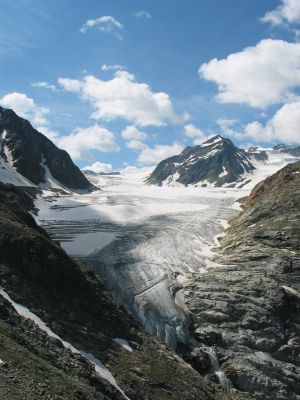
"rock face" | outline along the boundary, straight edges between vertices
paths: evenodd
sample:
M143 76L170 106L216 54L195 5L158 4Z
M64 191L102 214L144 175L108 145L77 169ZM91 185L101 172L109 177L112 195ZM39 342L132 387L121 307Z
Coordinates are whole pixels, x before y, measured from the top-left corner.
M0 397L12 400L21 399L93 399L116 400L127 398L134 400L177 400L241 399L234 392L223 391L217 386L206 381L193 369L158 340L141 331L138 325L110 296L92 272L71 260L59 246L50 240L49 236L36 223L27 210L33 208L32 200L22 192L11 186L2 184L0 188L0 341L1 348L0 373ZM21 304L23 312L27 309L43 322L45 327L57 336L52 337L42 330L42 325L21 316L15 303ZM114 384L95 373L93 365L86 358L100 360L105 367L105 374L112 374L115 379ZM65 341L81 352L76 354L66 348ZM14 303L9 303L8 295ZM125 392L121 393L116 386Z
M2 169L6 169L7 164L18 174L33 184L42 186L52 179L56 181L61 185L72 190L88 190L92 189L92 185L80 170L72 161L68 153L58 148L47 138L41 133L34 129L28 121L19 117L11 110L0 107L0 157ZM1 168L0 170L0 180L1 178Z
M253 158L258 161L266 161L268 160L268 156L266 150L263 149L258 147L259 146L253 146L247 149L247 154L252 158Z
M249 173L255 169L251 162L250 157L245 151L236 147L231 141L220 136L216 136L201 144L193 147L188 147L180 154L161 161L152 173L147 179L147 184L164 185L174 185L174 184L206 186L235 186L236 183L241 181L245 174Z
M207 273L197 277L193 277L187 285L187 302L194 315L194 332L196 339L208 346L214 346L222 368L226 376L236 388L249 393L256 399L297 400L300 396L300 228L299 222L300 212L300 161L287 166L256 186L244 203L244 210L232 221L231 225L217 250L216 263ZM204 352L192 357L193 364L203 373L207 366Z

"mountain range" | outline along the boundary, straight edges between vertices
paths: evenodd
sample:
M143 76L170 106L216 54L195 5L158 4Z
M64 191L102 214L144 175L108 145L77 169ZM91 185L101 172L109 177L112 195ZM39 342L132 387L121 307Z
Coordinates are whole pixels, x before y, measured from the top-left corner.
M164 280L169 273L177 284L167 288L176 301L176 307L183 307L186 314L186 340L176 343L176 352L158 339L160 326L153 316L160 314L165 291L155 304L156 309L143 314L144 324L140 323L110 293L104 279L83 263L84 257L72 259L49 233L56 228L54 219L49 221L47 233L36 220L38 200L29 194L30 187L55 191L58 199L71 191L81 198L106 178L94 176L91 184L67 154L12 111L0 108L0 398L11 400L93 400L246 400L252 398L259 400L298 400L300 393L300 318L300 256L299 237L300 161L289 164L256 185L248 196L240 199L241 209L235 216L214 250L214 257L204 273L189 269L184 279L178 279L180 273L165 266L161 277L153 276L152 265L147 264L144 276L138 276L139 260L134 260L134 251L139 245L145 253L157 235L166 228L175 233L178 246L181 237L175 229L176 214L149 218L156 226L146 238L148 227L143 220L136 224L130 219L129 228L132 236L120 236L106 248L112 274L116 267L125 282L120 282L129 292L137 283L139 290L131 301L133 307L147 310L146 294L158 286L166 284ZM267 165L270 156L288 154L293 160L299 156L299 147L279 145L271 150L254 147L245 150L237 148L229 139L216 135L200 145L186 148L182 153L162 161L147 179L147 183L162 186L235 187L237 193L261 163ZM95 233L98 224L115 236L119 225L121 234L124 223L104 221L94 216L88 229L82 224L80 235ZM130 269L131 287L126 287L124 265L116 248L125 242L129 266L135 262L135 269ZM88 206L82 200L78 202L68 193L69 208L73 210ZM206 256L206 243L199 241L197 250L200 264ZM107 201L120 213L122 203L110 194ZM111 186L121 184L122 176L118 174L108 178ZM124 210L130 214L132 201L126 192ZM173 202L162 197L158 206L166 205L168 212ZM188 264L193 247L185 247L184 259ZM70 219L61 225L77 228L81 224ZM48 208L62 210L64 206L55 206L50 194ZM171 315L179 337L178 315ZM144 291L142 285L148 278L152 285ZM225 209L227 199L223 196L220 207ZM102 198L99 207L108 207ZM98 258L92 253L93 263L97 264ZM162 239L159 246L168 246ZM208 222L206 235L211 233ZM73 237L67 231L68 241ZM89 170L86 176L93 177Z
M199 145L188 147L179 154L161 161L146 180L146 183L161 186L186 186L190 185L202 187L241 187L251 180L252 175L257 167L257 162L268 162L268 155L266 149L253 146L246 150L236 147L231 140L218 135L211 138ZM294 157L300 157L300 151L299 147L288 147L280 144L273 149L273 153L277 153L288 154Z

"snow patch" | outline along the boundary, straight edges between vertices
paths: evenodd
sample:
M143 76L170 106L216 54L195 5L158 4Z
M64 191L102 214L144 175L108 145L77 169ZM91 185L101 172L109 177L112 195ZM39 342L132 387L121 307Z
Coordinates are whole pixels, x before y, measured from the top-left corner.
M281 286L285 293L291 295L295 296L300 298L300 294L294 289L288 286Z
M171 175L168 177L162 182L162 186L174 187L178 187L183 186L178 180L180 177L180 175L177 171L175 174Z
M133 350L129 343L124 339L120 338L116 338L112 340L117 343L121 346L121 347L130 352L134 351Z
M31 320L42 330L50 337L56 338L62 343L65 348L69 349L72 353L76 354L80 354L86 359L94 365L96 371L100 377L108 381L112 385L128 400L130 400L125 394L123 390L118 386L116 380L108 369L103 365L101 361L94 357L91 353L87 353L83 351L76 349L73 345L68 342L63 340L50 329L38 316L33 313L26 307L13 301L9 295L0 287L0 295L6 299L14 308L19 315L23 317Z
M0 181L4 183L11 184L12 184L16 186L37 187L32 182L27 179L22 175L16 171L15 167L13 165L13 159L10 151L7 146L4 146L2 150L1 149L0 150L0 154L3 151L5 158L0 157Z
M229 174L228 173L228 172L224 166L221 168L223 168L223 172L219 174L219 178L221 178Z
M43 189L51 189L49 188L55 189L59 189L64 191L68 193L72 193L71 191L54 178L47 164L46 165L46 160L43 156L41 164L45 171L45 178L46 182L42 183L39 184L39 188L40 187Z
M217 137L212 141L205 142L200 145L201 147L205 147L210 146L217 143L222 142L222 138L221 137Z

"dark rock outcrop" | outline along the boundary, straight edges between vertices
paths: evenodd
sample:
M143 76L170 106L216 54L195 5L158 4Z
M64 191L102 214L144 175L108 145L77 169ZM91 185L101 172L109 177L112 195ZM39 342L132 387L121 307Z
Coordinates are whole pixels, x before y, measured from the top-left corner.
M45 166L47 166L53 177L62 185L71 190L92 190L92 185L77 166L73 162L67 152L56 147L49 139L32 127L28 121L20 117L11 110L0 107L0 134L6 131L5 137L2 141L2 146L7 146L11 155L13 165L17 172L26 178L34 184L39 185L45 183L46 173Z
M225 184L230 184L234 185L242 180L244 174L249 173L255 169L251 162L250 157L245 151L236 147L231 141L220 136L216 136L199 145L192 147L188 147L180 154L161 161L145 182L149 184L162 185L177 182L183 185L194 185L199 184L206 187L208 183L216 186L221 186Z
M289 165L257 185L243 204L244 209L239 216L232 220L231 225L221 243L221 247L217 249L216 263L206 274L192 277L187 287L187 301L194 314L195 321L194 330L195 337L201 342L209 346L214 346L223 370L236 389L250 393L256 399L297 400L300 396L300 234L300 161ZM197 363L194 359L194 365L198 365L205 373L205 363L202 355Z

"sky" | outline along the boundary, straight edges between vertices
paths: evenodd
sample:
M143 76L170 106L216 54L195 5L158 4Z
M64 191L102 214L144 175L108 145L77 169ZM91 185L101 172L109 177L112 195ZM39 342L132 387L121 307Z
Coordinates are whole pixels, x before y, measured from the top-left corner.
M57 146L68 151L77 165L101 172L136 167L140 168L155 165L164 158L180 153L185 147L199 144L216 133L229 138L238 146L245 147L252 145L271 146L280 143L291 145L300 144L300 0L59 0L0 0L0 105L10 108L55 142Z

